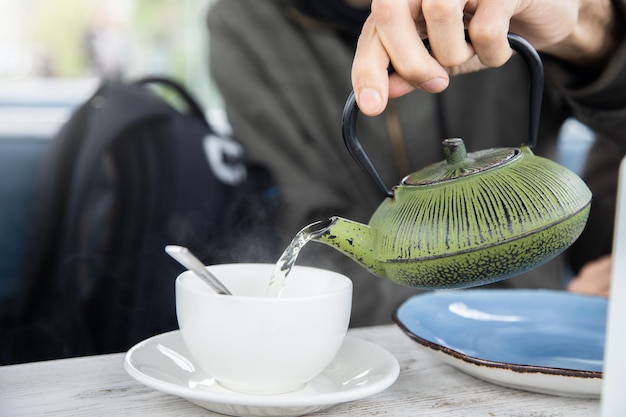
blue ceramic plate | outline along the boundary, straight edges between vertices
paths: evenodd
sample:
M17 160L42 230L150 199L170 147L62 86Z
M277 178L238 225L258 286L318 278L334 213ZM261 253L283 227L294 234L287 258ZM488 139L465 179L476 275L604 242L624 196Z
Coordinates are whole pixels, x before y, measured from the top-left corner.
M561 291L537 290L463 290L434 292L411 297L396 310L394 321L420 346L439 358L466 373L499 385L548 394L581 397L599 397L601 389L607 298L580 295Z

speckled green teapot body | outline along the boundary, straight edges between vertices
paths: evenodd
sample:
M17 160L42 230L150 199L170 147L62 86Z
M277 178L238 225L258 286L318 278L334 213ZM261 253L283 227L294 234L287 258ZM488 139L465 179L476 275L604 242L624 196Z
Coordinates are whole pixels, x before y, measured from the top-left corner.
M509 43L528 64L530 82L528 146L490 149L467 153L462 139L447 139L443 141L445 160L426 167L404 178L400 184L389 191L374 167L356 134L357 107L353 92L348 98L343 115L343 137L348 150L386 197L367 225L336 217L321 231L318 240L336 248L376 274L403 285L428 289L469 287L499 281L527 271L553 258L572 244L584 229L590 209L591 193L585 183L574 173L554 162L534 155L531 150L537 141L543 85L543 67L539 55L528 42L514 34L507 34Z
M493 149L466 154L462 142L454 140L454 149L444 146L447 160L427 167L406 177L379 206L367 225L336 217L319 240L336 248L376 274L403 285L428 289L469 287L502 280L527 271L553 258L572 244L584 229L589 212L592 193L578 176L553 161L536 156L526 147Z

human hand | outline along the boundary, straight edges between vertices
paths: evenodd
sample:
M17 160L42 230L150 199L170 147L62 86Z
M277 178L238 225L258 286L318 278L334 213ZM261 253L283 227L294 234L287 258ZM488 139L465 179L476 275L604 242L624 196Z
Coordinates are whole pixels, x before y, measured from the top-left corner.
M611 274L612 259L611 255L607 255L584 265L579 274L571 280L567 287L568 291L593 295L608 296L610 288Z
M512 54L506 35L510 31L525 38L538 50L575 64L588 66L603 62L614 48L617 42L615 17L610 0L516 0L512 1L486 0L372 0L370 16L365 23L357 46L352 69L352 81L356 99L360 109L364 114L373 116L381 113L386 106L388 98L399 97L417 88L432 93L442 92L448 86L450 74L462 73L482 68L502 66ZM428 37L432 55L426 49L421 40ZM466 43L464 31L467 27L472 44ZM389 77L387 70L390 62L396 72Z

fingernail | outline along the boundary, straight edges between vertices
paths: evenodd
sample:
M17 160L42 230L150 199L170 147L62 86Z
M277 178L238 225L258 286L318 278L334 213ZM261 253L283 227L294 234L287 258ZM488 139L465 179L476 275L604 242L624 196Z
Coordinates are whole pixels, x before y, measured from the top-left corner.
M444 78L434 78L419 85L424 91L436 93L443 91L448 85L448 80Z
M377 90L370 88L366 88L361 91L359 98L359 107L361 111L367 114L370 114L379 112L383 102L382 98Z

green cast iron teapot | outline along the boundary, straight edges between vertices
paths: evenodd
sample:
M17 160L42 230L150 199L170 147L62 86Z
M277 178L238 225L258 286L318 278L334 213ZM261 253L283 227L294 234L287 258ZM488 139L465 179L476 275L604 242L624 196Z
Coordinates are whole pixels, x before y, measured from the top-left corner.
M343 113L343 134L346 145L356 160L386 196L367 225L337 217L325 222L316 239L337 249L374 273L400 284L425 289L459 288L491 283L517 275L545 263L566 249L578 238L586 223L590 209L591 193L585 183L574 173L553 161L533 155L532 149L536 143L543 85L543 69L540 57L530 44L516 35L508 34L509 44L525 59L530 71L530 105L529 144L518 147L490 149L467 153L461 138L443 140L445 160L426 167L407 176L391 190L387 189L356 136L356 118L358 111L353 92L349 97Z

